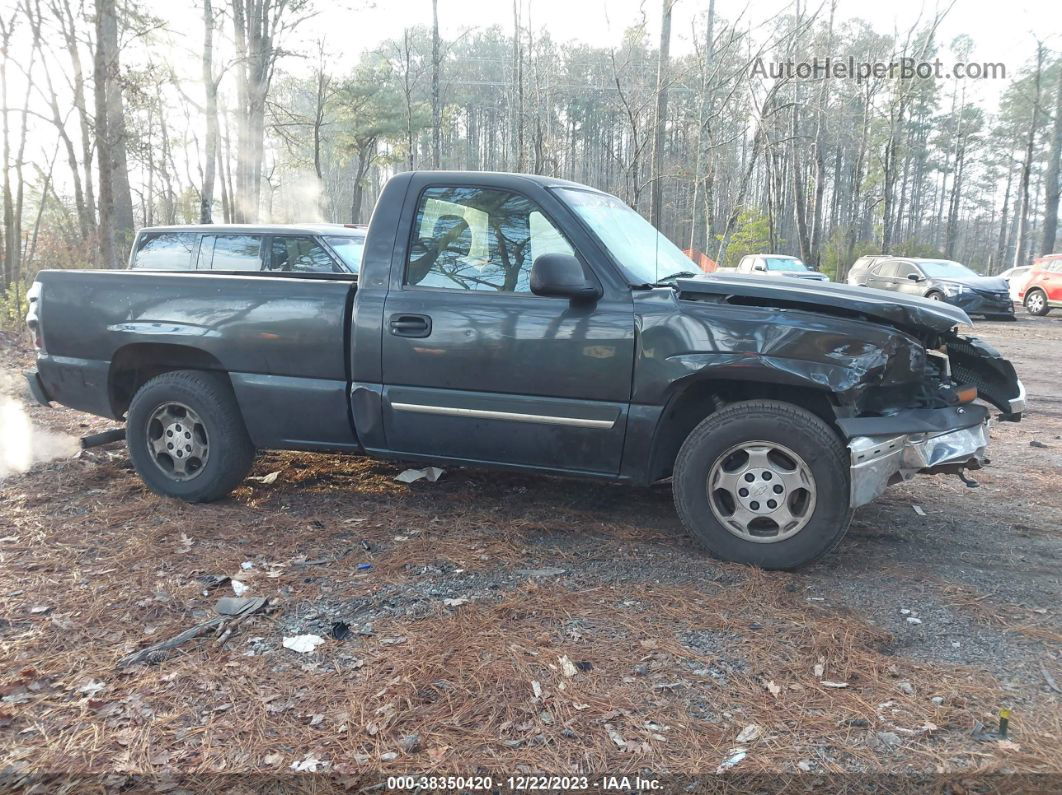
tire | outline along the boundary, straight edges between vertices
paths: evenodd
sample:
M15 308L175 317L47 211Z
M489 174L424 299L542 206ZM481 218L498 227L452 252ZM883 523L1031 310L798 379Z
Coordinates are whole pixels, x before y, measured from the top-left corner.
M1023 302L1027 312L1032 315L1037 316L1046 316L1050 311L1046 294L1042 290L1034 289L1027 292Z
M930 300L939 301L944 301L945 297L944 294L938 291L930 291L924 296Z
M227 375L193 370L165 372L145 383L134 395L128 412L126 434L129 455L135 469L147 486L158 494L191 502L209 502L225 496L245 478L253 463L255 448L248 435ZM163 448L167 445L171 448L178 438L176 453L181 459L170 456Z
M723 560L754 565L768 570L788 570L802 567L826 555L841 541L851 521L849 455L841 440L824 421L803 408L779 401L759 400L732 404L708 416L690 433L679 451L673 471L673 492L676 509L684 526L712 555ZM811 504L805 499L802 524L789 536L773 518L755 518L745 535L727 526L725 490L709 491L709 479L718 473L722 478L732 477L727 467L745 453L733 448L751 444L757 457L762 449L773 449L768 458L795 456L811 482ZM763 489L779 487L777 477L787 478L783 499L795 498L798 509L802 496L791 487L792 475L775 475L773 485L758 480L749 486L768 496L774 496ZM737 467L738 487L751 473ZM779 529L775 533L763 528L771 522ZM767 470L760 470L754 477L765 479ZM761 507L757 502L745 502L745 506ZM747 466L751 467L754 459L749 456Z

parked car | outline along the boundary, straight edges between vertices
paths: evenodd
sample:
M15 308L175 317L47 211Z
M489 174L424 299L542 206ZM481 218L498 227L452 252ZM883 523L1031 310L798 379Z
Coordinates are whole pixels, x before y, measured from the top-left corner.
M134 241L128 267L134 270L199 270L319 273L358 273L367 232L365 226L333 224L301 224L297 225L190 225L141 228Z
M1019 296L1028 313L1039 316L1047 315L1052 308L1062 307L1062 254L1051 254L1037 259L1034 263Z
M1006 270L998 275L1007 282L1009 294L1012 302L1020 302L1022 293L1030 275L1031 266L1018 266Z
M785 255L762 254L760 255L748 255L742 258L737 267L737 272L746 274L787 277L818 281L830 281L827 276L807 265L797 257Z
M847 283L851 285L860 286L866 286L867 273L872 265L882 260L891 258L891 255L883 254L865 255L858 258L848 271L847 278Z
M482 466L647 485L671 477L676 510L688 530L717 557L772 568L795 568L822 556L841 540L854 510L915 473L952 473L982 466L988 441L988 403L1015 422L1024 411L1024 390L1011 364L985 342L956 333L969 317L954 306L838 285L737 275L682 278L691 265L681 251L619 199L573 182L538 176L431 171L400 174L386 184L372 218L359 274L201 269L185 272L44 270L32 287L27 320L38 354L28 382L37 399L124 421L131 463L151 490L195 503L221 498L244 479L258 449L326 450L454 466Z
M867 273L866 286L882 290L888 290L951 304L963 309L966 313L1007 320L1014 320L1014 308L1008 293L1007 283L1000 277L981 276L966 266L954 261L939 259L891 258L875 262Z

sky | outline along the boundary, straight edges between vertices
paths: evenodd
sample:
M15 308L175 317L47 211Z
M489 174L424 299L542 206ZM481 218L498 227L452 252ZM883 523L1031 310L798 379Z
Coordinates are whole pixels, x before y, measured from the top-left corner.
M1042 37L1050 49L1062 50L1062 1L1048 0L956 0L940 28L940 39L947 43L960 34L967 34L975 41L970 61L1003 63L1012 77L1033 54L1036 36ZM302 27L297 36L305 46L322 39L338 66L353 64L359 54L385 39L399 37L405 25L431 25L431 0L317 0L318 13ZM517 0L525 26L529 17L534 29L546 27L555 41L578 41L598 47L615 46L628 28L646 19L651 37L658 36L662 0ZM920 18L928 20L951 4L948 0L837 0L837 20L863 18L878 32L897 30L903 35ZM451 40L470 28L498 25L510 31L513 23L513 0L438 0L441 36ZM795 0L716 0L716 16L730 20L745 18L753 27L782 13L792 13ZM692 27L707 14L708 0L677 0L673 8L671 52L678 55L693 51ZM992 111L1006 80L989 81L966 81L971 100L980 97ZM821 17L828 17L830 0L801 0L807 10L821 7ZM164 17L173 14L173 0L150 0Z

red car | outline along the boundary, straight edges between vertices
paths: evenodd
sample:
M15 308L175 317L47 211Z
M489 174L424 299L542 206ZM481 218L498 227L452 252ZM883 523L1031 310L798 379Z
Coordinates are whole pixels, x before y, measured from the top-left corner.
M1020 297L1027 311L1031 314L1039 316L1046 315L1053 308L1062 308L1062 252L1043 256L1035 260L1026 282L1020 293Z

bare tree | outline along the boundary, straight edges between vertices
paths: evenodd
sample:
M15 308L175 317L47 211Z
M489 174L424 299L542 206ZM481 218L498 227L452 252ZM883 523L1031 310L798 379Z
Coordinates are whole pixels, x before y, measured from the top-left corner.
M441 65L439 26L438 15L438 0L432 0L433 25L432 34L432 75L431 86L433 131L432 136L433 143L432 154L432 169L441 169L441 115L439 85Z
M668 93L668 77L672 11L677 0L662 0L662 18L658 59L656 91L656 115L654 125L654 135L652 169L652 181L650 211L650 220L657 227L661 226L662 214L664 148L667 119Z
M1039 254L1045 255L1053 252L1056 241L1060 195L1060 167L1062 167L1062 59L1056 64L1056 97L1053 130L1044 187L1045 195L1044 224Z
M1033 98L1030 122L1026 138L1025 152L1020 174L1016 232L1013 265L1018 266L1026 264L1028 245L1028 228L1030 212L1030 185L1035 143L1040 124L1041 106L1041 86L1045 53L1045 47L1041 41L1037 39L1037 43L1033 81Z

